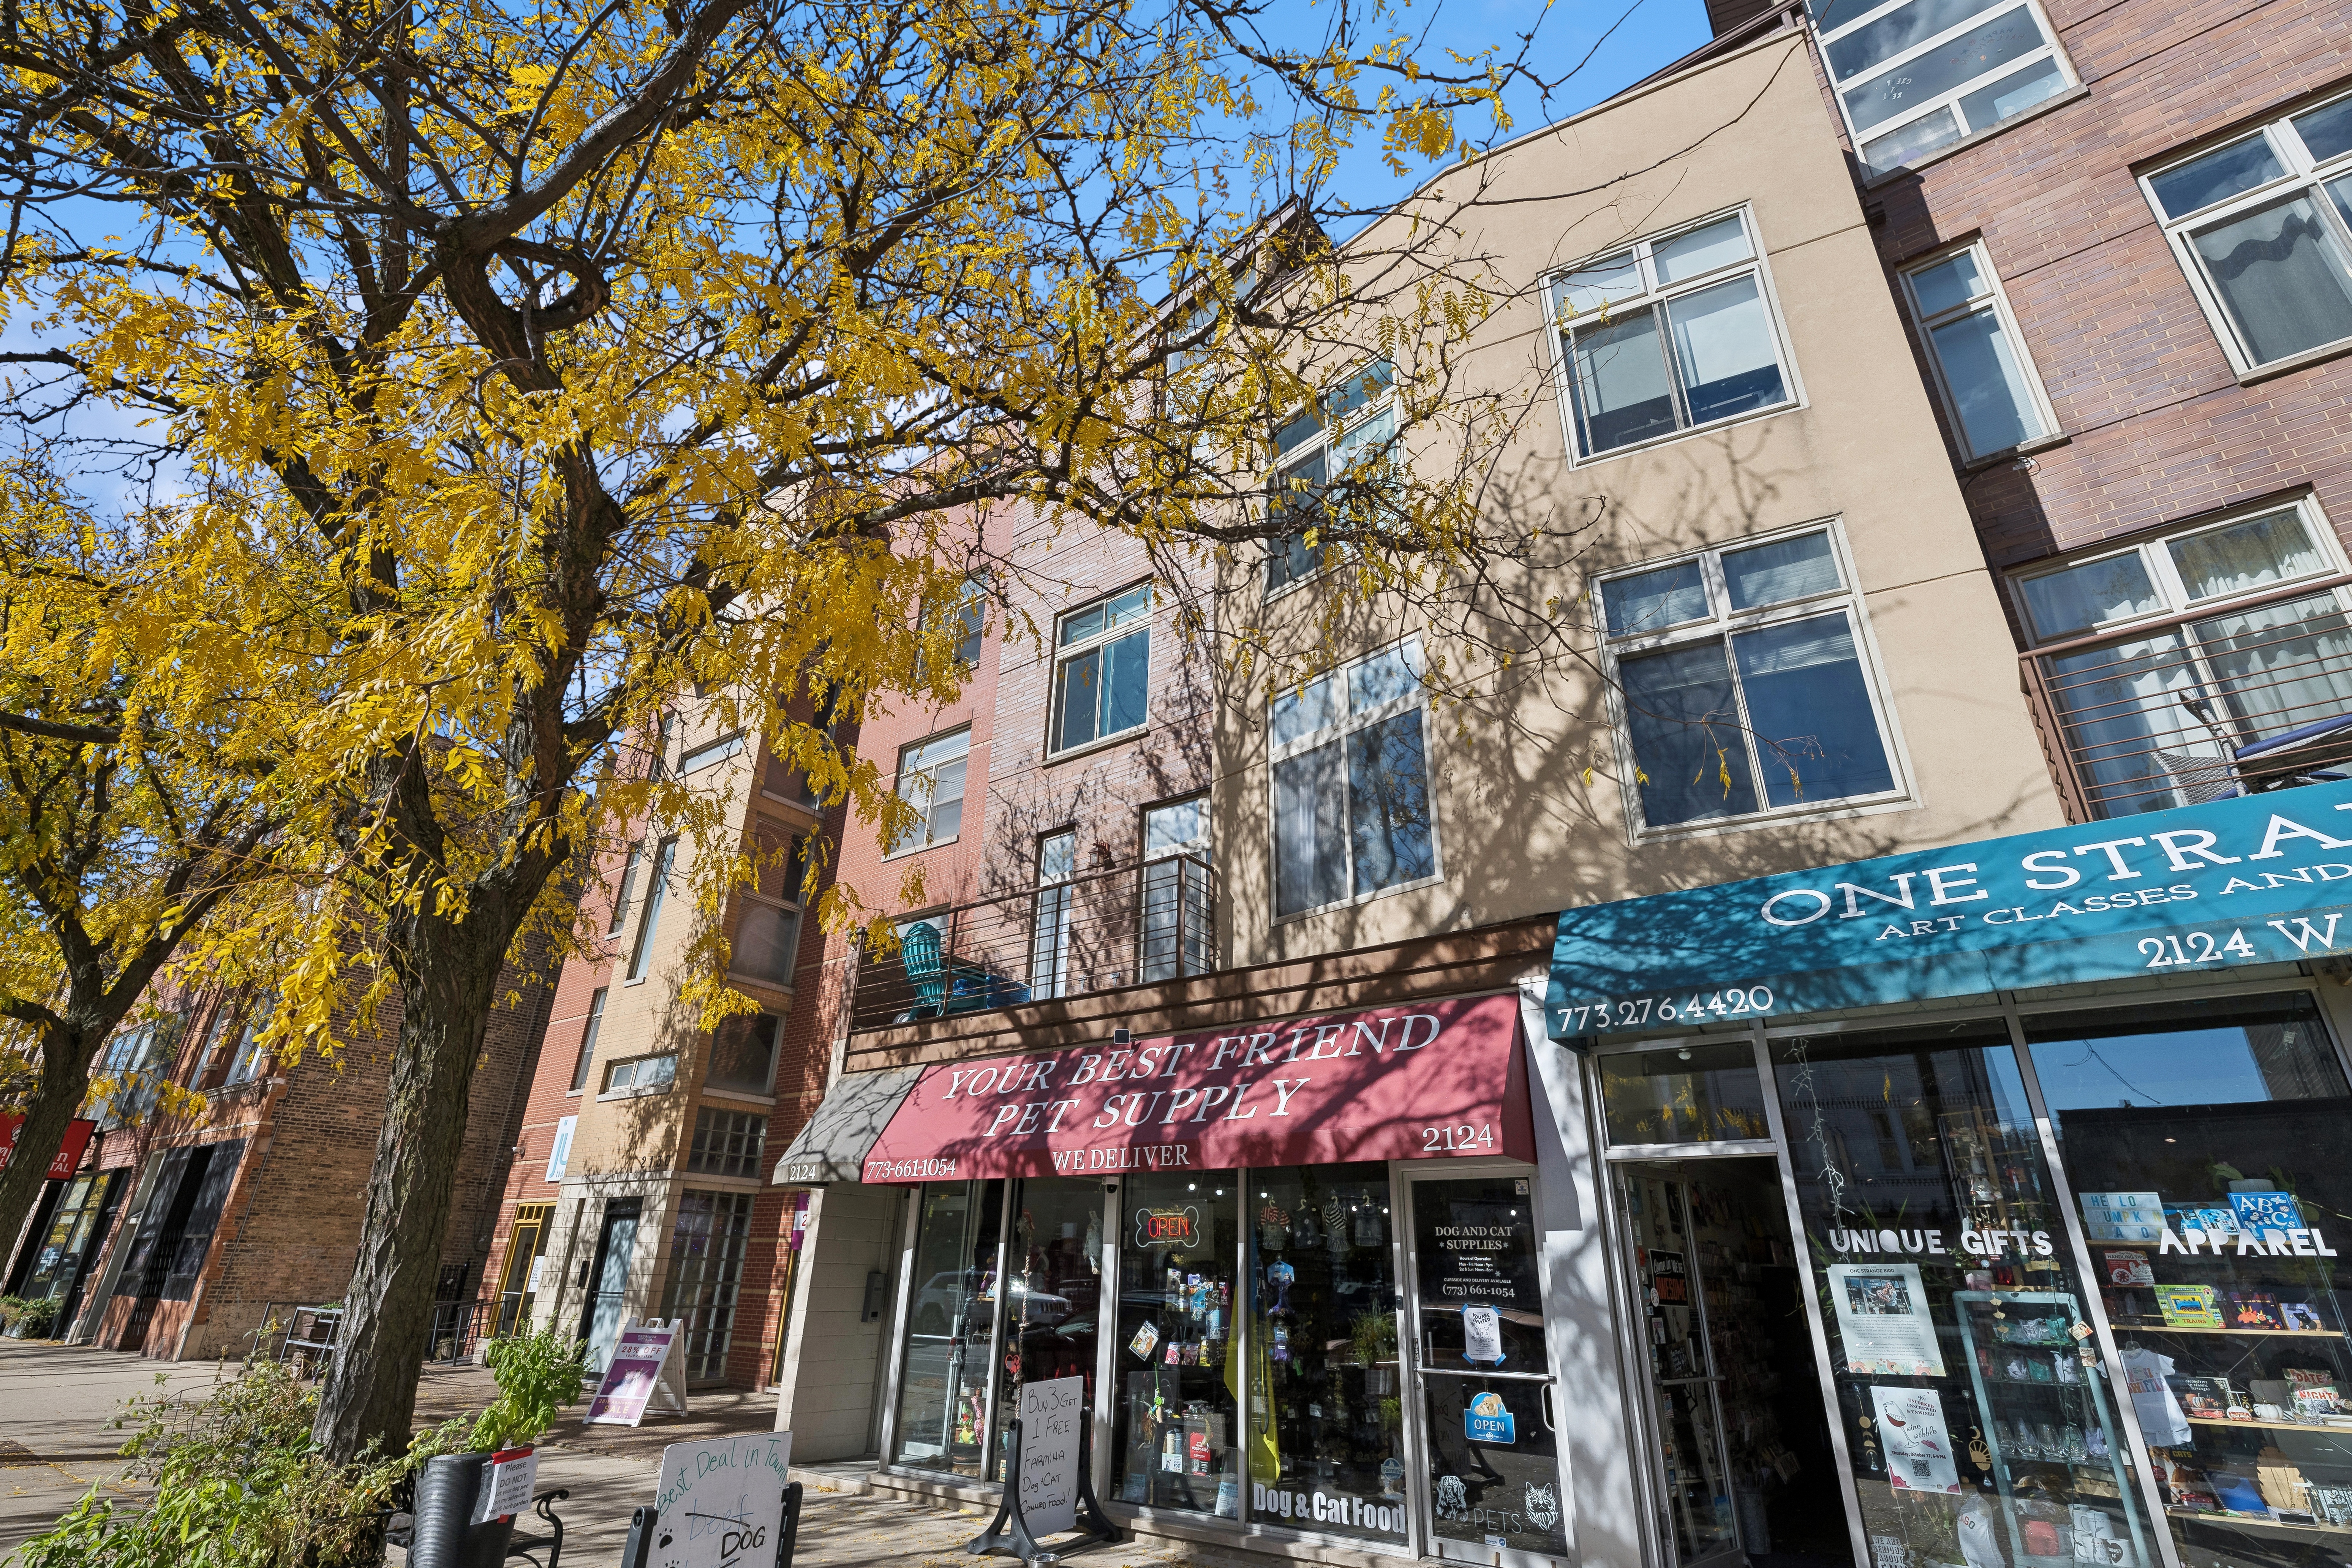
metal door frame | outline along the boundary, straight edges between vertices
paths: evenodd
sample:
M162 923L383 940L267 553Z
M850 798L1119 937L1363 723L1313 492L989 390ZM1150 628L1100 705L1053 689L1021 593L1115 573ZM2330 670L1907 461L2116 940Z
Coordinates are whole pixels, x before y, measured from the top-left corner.
M1418 1236L1413 1188L1428 1183L1500 1176L1527 1180L1540 1307L1549 1321L1541 1243L1547 1228L1538 1169L1531 1160L1484 1158L1391 1163L1392 1210L1399 1222L1394 1228L1404 1268L1399 1278L1403 1300L1400 1316L1400 1388L1405 1395L1404 1433L1407 1471L1408 1551L1424 1560L1450 1563L1482 1563L1488 1568L1552 1568L1559 1558L1510 1548L1484 1547L1482 1558L1454 1552L1431 1531L1425 1398L1422 1387L1418 1248L1407 1239ZM1565 1524L1574 1521L1573 1495L1565 1464L1566 1453L1555 1412L1562 1373L1555 1367L1543 1373L1478 1373L1545 1384L1538 1405L1554 1440L1555 1487ZM1570 1555L1576 1550L1572 1531L1567 1536Z

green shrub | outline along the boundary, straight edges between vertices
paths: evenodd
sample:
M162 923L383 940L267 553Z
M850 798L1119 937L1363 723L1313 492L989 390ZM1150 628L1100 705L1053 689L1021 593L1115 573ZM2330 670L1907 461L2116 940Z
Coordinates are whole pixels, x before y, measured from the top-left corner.
M59 1303L55 1298L44 1297L20 1301L16 1310L11 1316L12 1324L21 1326L22 1337L37 1339L48 1337L58 1320Z
M139 1428L121 1451L133 1461L126 1479L152 1483L156 1498L144 1507L92 1489L68 1514L21 1548L11 1568L353 1568L380 1562L380 1518L400 1483L428 1457L460 1447L464 1423L453 1422L419 1435L406 1455L339 1466L316 1448L310 1438L317 1395L278 1363L261 1363L219 1381L203 1399L132 1400L113 1424Z
M531 1334L493 1340L482 1353L499 1388L499 1397L478 1417L468 1445L475 1450L499 1450L533 1442L551 1426L559 1409L580 1399L589 1375L585 1342L564 1337L551 1328Z

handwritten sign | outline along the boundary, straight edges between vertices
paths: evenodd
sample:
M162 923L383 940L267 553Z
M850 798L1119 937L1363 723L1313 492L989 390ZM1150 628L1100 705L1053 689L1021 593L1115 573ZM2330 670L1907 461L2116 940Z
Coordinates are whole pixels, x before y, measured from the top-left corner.
M472 1523L478 1523L521 1514L530 1508L539 1459L531 1448L526 1447L493 1453L491 1466L482 1482Z
M673 1444L664 1449L656 1500L657 1523L649 1568L763 1568L775 1563L783 1514L792 1434L782 1432Z
M656 1321L624 1328L583 1422L638 1426L650 1405L681 1415L687 1414L683 1373L677 1361L675 1342L682 1328L683 1319L666 1324Z
M1068 1531L1076 1527L1081 1448L1090 1432L1084 1375L1023 1384L1018 1410L1023 1436L1018 1487L1021 1514L1032 1537L1040 1537Z

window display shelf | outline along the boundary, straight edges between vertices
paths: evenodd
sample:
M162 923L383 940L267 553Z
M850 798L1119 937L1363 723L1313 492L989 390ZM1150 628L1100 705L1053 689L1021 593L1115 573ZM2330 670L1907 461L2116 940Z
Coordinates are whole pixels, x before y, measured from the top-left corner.
M2115 1318L2112 1324L2118 1332L2125 1331L2168 1334L2284 1338L2313 1340L2342 1340L2342 1331L2333 1330L2247 1329L2226 1327L2167 1326L2159 1321L2138 1321Z
M2300 1422L2269 1421L2259 1419L2220 1419L2198 1416L2184 1417L2190 1426L2309 1432L2352 1432L2352 1422L2337 1425L2323 1422Z
M2339 1536L2352 1535L2352 1525L2294 1522L2241 1513L2220 1512L2189 1508L2167 1507L2165 1512L2173 1517L2242 1528L2303 1534Z

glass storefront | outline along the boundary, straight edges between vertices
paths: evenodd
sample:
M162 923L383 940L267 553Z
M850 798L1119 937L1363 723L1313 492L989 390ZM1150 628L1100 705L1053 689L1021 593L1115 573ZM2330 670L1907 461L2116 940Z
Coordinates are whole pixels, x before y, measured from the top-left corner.
M1085 1377L1087 1405L1091 1408L1096 1377L1102 1274L1104 1193L1099 1182L1064 1178L1028 1178L1013 1182L1005 1318L1005 1376L999 1382L997 1457L991 1479L1003 1480L1022 1384L1075 1376Z
M1238 1518L1241 1492L1235 1418L1243 1370L1234 1357L1240 1173L1139 1174L1125 1182L1113 1395L1116 1499L1133 1504Z
M1247 1458L1252 1516L1395 1545L1406 1540L1402 1415L1389 1180L1386 1164L1371 1163L1250 1173L1249 1277L1253 1331L1247 1383L1252 1434Z
M922 1189L914 1252L913 1290L906 1321L891 1458L900 1466L973 1477L982 1475L993 1347L1004 1183L992 1180L928 1185Z
M1777 1039L1771 1052L1841 1426L1873 1568L1925 1568L1943 1564L2051 1568L2074 1563L2154 1563L2145 1508L2090 1319L2095 1297L2082 1278L2005 1023L1999 1018L1929 1028Z
M2025 1016L2022 1031L2061 1150L2169 1531L2183 1568L2300 1568L2352 1558L2352 1348L2334 1273L2344 1238L2352 1236L2352 1094L2311 994Z

